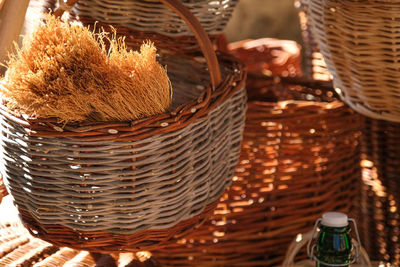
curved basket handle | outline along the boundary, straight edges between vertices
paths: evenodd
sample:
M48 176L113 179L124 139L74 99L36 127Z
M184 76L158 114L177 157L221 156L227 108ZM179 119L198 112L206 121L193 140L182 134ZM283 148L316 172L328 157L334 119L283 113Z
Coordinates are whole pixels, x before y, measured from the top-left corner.
M182 4L180 0L159 0L167 6L182 18L186 23L193 33L195 37L199 44L201 50L205 58L207 64L211 79L211 84L214 90L222 81L218 60L214 50L211 42L207 34L200 23L194 15L190 11L187 7ZM54 16L61 16L64 12L66 10L73 6L79 0L68 0L65 3L64 0L60 0L60 7L54 11Z
M295 257L302 247L307 244L309 240L313 238L313 235L312 237L314 231L309 232L302 235L300 240L294 239L290 245L285 256L284 262L282 263L282 267L295 267L294 261ZM372 267L370 260L367 253L363 247L361 247L360 250L360 255L359 259L361 266L370 267ZM355 240L351 242L356 242Z

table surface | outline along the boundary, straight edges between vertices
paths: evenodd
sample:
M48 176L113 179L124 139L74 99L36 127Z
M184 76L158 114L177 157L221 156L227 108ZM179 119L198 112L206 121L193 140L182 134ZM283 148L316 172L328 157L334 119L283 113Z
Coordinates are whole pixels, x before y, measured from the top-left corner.
M47 258L53 258L52 266L61 266L66 263L69 266L85 266L90 267L98 266L123 267L155 267L160 266L154 258L148 252L112 254L113 255L94 253L94 254L84 251L80 251L67 248L59 248L36 238L32 237L26 229L22 225L19 220L17 209L13 206L11 196L5 197L0 205L0 231L5 235L0 235L0 266L15 266L19 264L24 266L28 265L32 265L37 262L41 262ZM43 247L42 251L37 247Z
M0 224L12 222L18 222L19 220L18 214L17 210L12 203L12 200L10 196L5 197L0 205L0 214L3 214L0 217ZM154 267L161 266L151 257L150 260L143 262L130 262L128 267ZM315 263L309 260L306 260L296 263L295 267L314 267ZM387 263L377 262L373 262L372 265L374 267L391 267L393 266ZM359 265L352 265L352 267L359 267ZM2 241L0 236L0 245ZM1 257L0 260L1 262ZM122 265L117 265L120 266Z

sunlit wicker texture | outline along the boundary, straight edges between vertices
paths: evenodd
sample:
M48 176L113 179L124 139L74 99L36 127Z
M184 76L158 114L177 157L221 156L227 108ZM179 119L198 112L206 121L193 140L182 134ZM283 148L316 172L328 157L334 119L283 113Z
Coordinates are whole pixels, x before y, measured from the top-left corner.
M218 207L211 218L195 232L178 242L154 253L157 259L166 266L274 266L280 264L291 241L298 233L309 231L318 217L327 210L340 210L349 214L353 211L359 189L361 174L359 164L359 156L360 116L332 96L332 89L327 90L326 84L315 82L298 84L274 84L272 79L249 77L247 86L252 96L249 102L241 156L232 185L220 200Z
M355 110L371 118L400 122L400 88L399 57L400 49L397 43L400 34L398 30L400 26L400 2L396 0L375 1L359 0L307 0L308 6L308 14L314 34L327 65L329 71L333 76L335 86L341 90L341 95L344 101Z
M395 266L400 265L400 244L398 240L400 233L399 225L400 221L400 184L399 180L400 170L398 163L400 159L399 151L400 143L400 124L381 120L370 119L366 118L364 123L362 139L361 143L364 161L362 161L363 173L363 183L362 198L360 204L360 232L364 246L368 252L371 259L391 262Z
M73 10L78 16L89 17L104 23L120 25L137 30L155 32L169 36L191 36L193 35L183 20L173 12L164 6L160 1L152 0L79 0ZM182 0L183 5L187 6L200 22L207 33L214 35L222 33L238 1L239 0Z

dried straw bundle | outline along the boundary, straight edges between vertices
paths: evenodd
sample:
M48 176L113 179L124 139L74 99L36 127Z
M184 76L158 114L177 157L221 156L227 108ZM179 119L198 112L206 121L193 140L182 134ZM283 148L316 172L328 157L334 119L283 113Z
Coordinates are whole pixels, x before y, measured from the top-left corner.
M35 118L43 118L56 117L62 122L90 120L88 121L132 120L165 112L169 107L171 102L170 83L165 70L156 60L156 48L150 43L143 44L139 52L127 50L123 39L116 39L115 34L110 38L102 31L96 35L87 28L63 22L50 15L46 19L45 23L39 26L31 37L25 37L22 48L18 50L16 54L10 56L7 73L2 82L1 92L6 99L7 106L10 110L19 112Z

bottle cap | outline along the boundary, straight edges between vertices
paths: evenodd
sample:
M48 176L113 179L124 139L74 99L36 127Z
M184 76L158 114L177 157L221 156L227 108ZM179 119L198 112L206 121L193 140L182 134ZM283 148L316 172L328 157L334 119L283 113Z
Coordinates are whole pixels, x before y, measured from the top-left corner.
M348 217L346 214L339 212L327 212L322 215L322 219L321 224L325 226L332 227L344 227L348 225Z

